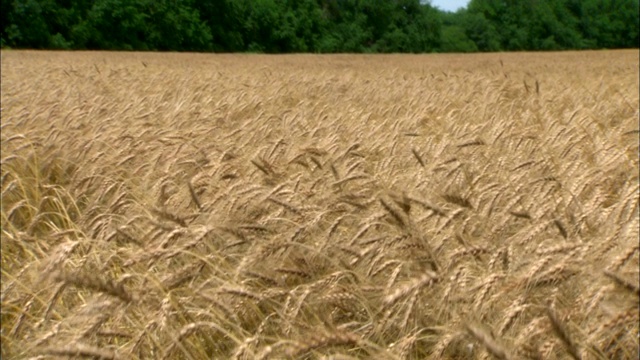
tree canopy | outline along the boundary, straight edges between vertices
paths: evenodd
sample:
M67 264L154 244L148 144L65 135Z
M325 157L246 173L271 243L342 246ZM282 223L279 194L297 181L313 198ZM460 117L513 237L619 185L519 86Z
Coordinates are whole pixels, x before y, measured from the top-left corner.
M1 2L1 47L41 49L194 51L290 53L297 52L335 53L339 52L374 53L407 52L411 53L630 48L639 47L638 0L471 0L467 8L451 13L436 9L429 1L411 0L7 0Z

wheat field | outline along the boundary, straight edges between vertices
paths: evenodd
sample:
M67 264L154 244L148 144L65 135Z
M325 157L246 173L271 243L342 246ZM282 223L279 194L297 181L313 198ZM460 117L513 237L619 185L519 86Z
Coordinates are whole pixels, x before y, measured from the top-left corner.
M235 55L2 51L1 113L2 265L2 359L96 358L105 359L637 359L639 355L639 302L638 51L445 55Z

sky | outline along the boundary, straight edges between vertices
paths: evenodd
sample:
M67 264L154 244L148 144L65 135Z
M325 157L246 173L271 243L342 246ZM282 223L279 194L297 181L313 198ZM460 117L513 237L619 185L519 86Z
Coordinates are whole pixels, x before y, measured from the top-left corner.
M458 8L462 7L466 7L467 3L468 5L469 0L431 0L431 2L432 6L440 8L442 10L455 12Z

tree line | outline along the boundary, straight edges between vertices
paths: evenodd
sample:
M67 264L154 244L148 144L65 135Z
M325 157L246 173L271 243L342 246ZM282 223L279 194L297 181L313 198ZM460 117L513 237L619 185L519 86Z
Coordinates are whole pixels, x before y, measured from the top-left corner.
M12 0L1 1L1 47L38 49L248 52L283 53L303 52L324 53L454 52L634 48L639 47L639 0L471 0L467 8L454 13L441 11L428 1L412 0Z

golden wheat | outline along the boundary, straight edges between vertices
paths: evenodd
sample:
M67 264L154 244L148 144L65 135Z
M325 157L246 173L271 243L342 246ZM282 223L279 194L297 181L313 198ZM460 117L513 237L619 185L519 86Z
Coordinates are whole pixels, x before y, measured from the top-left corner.
M639 208L638 143L638 52L633 51L452 55L295 55L291 56L9 51L2 51L1 168L2 358L84 358L384 359L525 358L638 359Z

